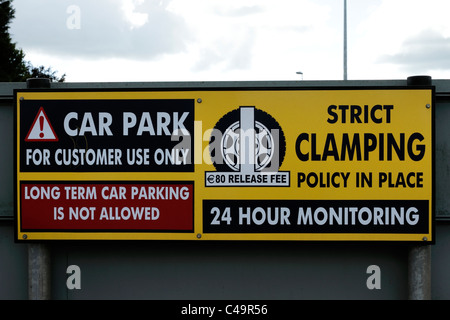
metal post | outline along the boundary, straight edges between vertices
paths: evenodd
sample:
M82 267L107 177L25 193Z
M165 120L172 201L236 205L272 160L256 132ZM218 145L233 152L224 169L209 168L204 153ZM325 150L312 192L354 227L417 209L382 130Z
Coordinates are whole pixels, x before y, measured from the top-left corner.
M413 246L409 248L408 257L408 299L413 300L431 300L431 245L420 245L418 246Z
M343 56L344 62L343 60L344 72L344 80L347 80L347 0L344 0L344 43L344 49Z
M28 296L29 300L49 300L51 296L50 291L50 253L47 245L40 243L32 243L28 245Z
M431 245L418 245L416 246L410 246L408 254L408 299L413 300L431 300ZM432 85L432 78L429 76L413 76L407 78L407 86L424 85Z
M50 251L47 245L42 243L30 243L28 246L28 298L31 300L48 300L51 298L50 281ZM42 78L32 78L27 80L27 88L50 88L50 79Z

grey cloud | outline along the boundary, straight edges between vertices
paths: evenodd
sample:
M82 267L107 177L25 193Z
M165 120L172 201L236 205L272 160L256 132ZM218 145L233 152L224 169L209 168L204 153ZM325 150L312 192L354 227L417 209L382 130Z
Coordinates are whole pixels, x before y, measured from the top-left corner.
M255 37L252 29L249 29L246 35L241 42L233 51L228 66L230 70L237 69L249 69L251 64L252 52Z
M194 71L201 71L208 70L213 67L219 65L229 71L232 70L242 70L249 69L251 65L251 59L254 40L254 32L251 28L246 30L242 30L242 39L238 42L221 39L222 41L216 43L216 45L205 48L202 49L195 64L192 69Z
M198 60L197 61L192 68L192 70L197 72L199 71L203 71L208 70L213 66L220 63L225 59L220 53L215 50L211 48L202 48L198 56Z
M265 9L261 6L255 5L251 6L244 6L236 8L226 10L220 9L216 9L216 13L222 16L233 17L241 17L254 14L263 12L264 10Z
M38 50L42 52L68 56L97 58L118 57L140 59L148 59L163 54L183 51L188 34L184 20L165 9L163 1L147 0L136 8L136 12L148 13L148 22L141 27L131 29L121 10L121 0L98 0L94 1L86 0L15 0L12 5L16 8L16 17L11 27L12 36L17 45L25 50L30 49ZM72 5L77 6L80 10L80 29L71 29L65 24L72 14L66 10Z
M382 63L400 64L405 71L412 72L438 70L445 70L450 69L450 39L433 30L426 30L415 36L409 39L403 43L400 52L395 54L382 56L378 61Z

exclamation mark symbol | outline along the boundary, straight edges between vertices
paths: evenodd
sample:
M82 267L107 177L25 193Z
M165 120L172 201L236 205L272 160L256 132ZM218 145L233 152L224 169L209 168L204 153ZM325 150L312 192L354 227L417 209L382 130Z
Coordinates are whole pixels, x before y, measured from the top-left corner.
M41 133L40 131L39 136L41 138L44 138L43 128L44 126L44 117L41 115L39 118L39 124Z

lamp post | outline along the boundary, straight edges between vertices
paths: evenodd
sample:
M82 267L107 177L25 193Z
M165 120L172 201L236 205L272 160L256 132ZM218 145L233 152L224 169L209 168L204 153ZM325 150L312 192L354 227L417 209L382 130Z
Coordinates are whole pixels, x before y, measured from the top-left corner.
M344 37L343 41L344 43L343 54L344 80L347 80L347 0L344 0Z

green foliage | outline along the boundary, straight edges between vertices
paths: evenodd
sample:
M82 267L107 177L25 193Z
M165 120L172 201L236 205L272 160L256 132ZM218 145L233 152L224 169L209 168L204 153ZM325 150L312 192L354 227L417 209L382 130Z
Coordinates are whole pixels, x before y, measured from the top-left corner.
M26 78L36 78L34 77L43 78L47 78L51 79L52 82L64 82L65 80L65 76L67 75L63 74L60 78L56 75L57 71L53 71L49 66L49 68L45 68L44 66L35 67L31 65L28 61L27 66L27 71Z
M9 26L11 21L14 17L15 12L12 6L12 1L8 0L0 0L0 82L19 82L26 81L27 78L40 77L50 78L52 81L61 82L65 82L65 74L60 77L56 76L56 71L52 71L51 68L46 68L43 66L35 67L29 62L25 61L25 53L13 43L9 31Z

